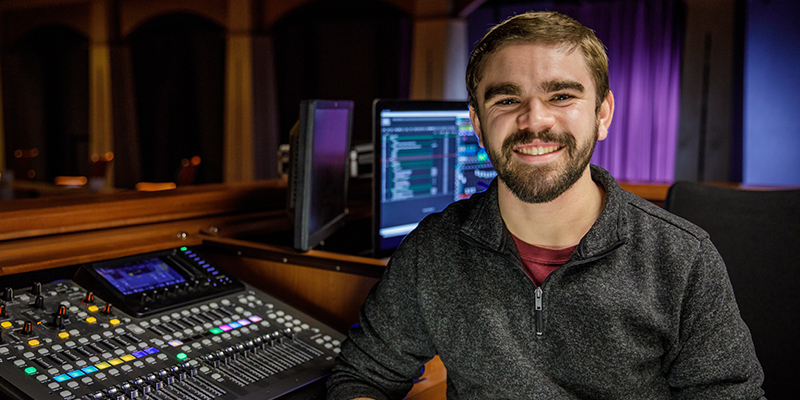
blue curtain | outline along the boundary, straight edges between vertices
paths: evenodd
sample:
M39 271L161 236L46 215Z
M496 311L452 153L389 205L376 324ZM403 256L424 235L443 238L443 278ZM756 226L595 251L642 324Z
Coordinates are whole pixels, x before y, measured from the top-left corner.
M470 42L474 45L485 33L488 28L514 15L530 11L557 11L570 16L592 29L608 48L610 86L616 101L616 108L608 138L598 143L592 162L606 168L620 181L673 181L674 173L679 111L681 52L684 32L685 8L682 0L610 0L570 2L543 1L503 6L494 1L478 9L469 17Z

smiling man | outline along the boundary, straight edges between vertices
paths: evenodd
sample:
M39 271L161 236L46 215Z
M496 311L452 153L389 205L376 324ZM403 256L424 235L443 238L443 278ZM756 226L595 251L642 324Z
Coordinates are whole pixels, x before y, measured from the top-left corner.
M380 282L373 288L362 309L359 327L352 329L329 381L329 399L374 398L403 398L424 363L438 353L447 370L447 394L449 399L761 399L763 374L754 351L748 328L741 319L723 262L704 231L621 189L607 171L589 164L596 142L607 138L614 111L614 98L608 86L608 63L604 48L591 30L558 13L526 13L496 26L478 43L470 58L467 75L471 120L481 143L486 149L499 176L487 190L426 218L397 250Z

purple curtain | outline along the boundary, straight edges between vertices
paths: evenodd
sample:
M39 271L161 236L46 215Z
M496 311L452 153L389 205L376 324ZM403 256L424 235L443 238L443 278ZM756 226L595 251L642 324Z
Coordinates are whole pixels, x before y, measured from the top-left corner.
M608 48L610 85L615 98L615 112L608 138L598 143L592 162L606 168L620 181L673 181L674 172L679 110L681 53L685 14L683 0L609 0L605 1L559 2L534 2L505 6L495 4L478 9L470 18L470 42L475 43L486 31L487 27L511 16L531 10L544 10L557 11L571 16L592 29Z

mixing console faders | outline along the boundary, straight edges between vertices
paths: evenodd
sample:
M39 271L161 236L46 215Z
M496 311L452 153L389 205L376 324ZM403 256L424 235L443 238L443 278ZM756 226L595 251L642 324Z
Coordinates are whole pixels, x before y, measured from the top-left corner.
M104 399L123 400L146 399L192 400L272 399L327 376L338 353L343 335L271 296L222 273L206 274L208 268L218 271L190 249L184 248L165 253L153 253L110 263L82 266L86 271L72 279L46 283L35 282L25 288L4 288L0 296L0 398L69 400L74 399ZM144 294L150 299L145 308L136 306ZM147 316L131 315L146 308ZM126 311L116 306L116 301L125 305Z

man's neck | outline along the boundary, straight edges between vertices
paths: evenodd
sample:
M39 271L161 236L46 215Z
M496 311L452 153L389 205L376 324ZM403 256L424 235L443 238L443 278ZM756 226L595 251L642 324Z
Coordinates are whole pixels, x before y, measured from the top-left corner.
M588 167L579 180L569 189L556 199L548 203L532 204L521 201L508 189L502 181L499 182L499 200L500 212L507 227L516 237L528 243L541 247L559 249L576 245L588 231L599 216L605 202L605 191L591 179L591 174Z

